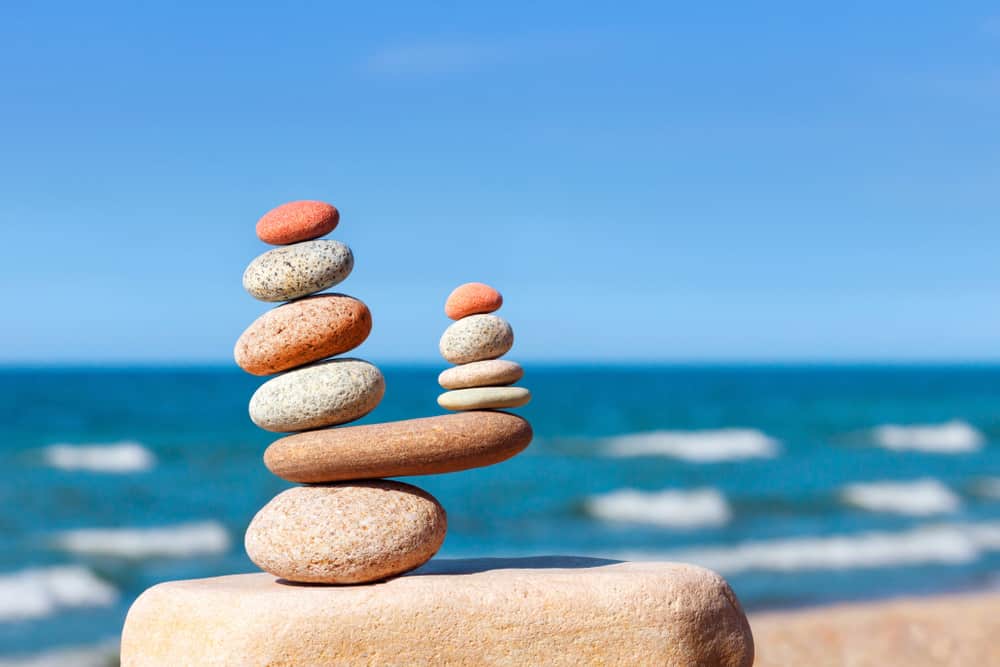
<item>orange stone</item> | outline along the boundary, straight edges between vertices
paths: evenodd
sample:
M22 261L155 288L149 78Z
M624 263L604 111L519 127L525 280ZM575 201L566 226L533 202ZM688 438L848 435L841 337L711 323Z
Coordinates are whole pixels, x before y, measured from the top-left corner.
M457 287L448 297L445 304L445 313L450 319L457 320L470 315L477 314L491 313L499 309L503 302L502 295L495 289L483 283L471 282Z
M334 206L320 201L304 200L286 203L271 210L257 221L256 232L259 238L266 243L277 245L285 245L315 239L328 233L336 227L339 221L339 212Z

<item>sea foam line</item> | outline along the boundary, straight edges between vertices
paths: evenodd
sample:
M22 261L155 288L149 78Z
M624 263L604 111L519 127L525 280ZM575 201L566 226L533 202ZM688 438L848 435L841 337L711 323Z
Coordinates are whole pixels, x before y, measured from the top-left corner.
M89 570L81 566L56 566L45 568L32 568L0 575L0 621L14 621L41 618L53 615L66 608L112 605L118 599L118 592L114 587L100 579Z
M120 443L87 445L55 444L42 449L43 458L48 465L63 470L80 470L110 473L125 473L149 470L155 465L156 459L152 452L137 442L125 441Z
M967 422L960 420L953 420L940 424L906 425L889 424L878 426L871 430L871 436L876 445L894 451L916 451L936 453L959 453L975 451L981 448L985 440L983 434Z
M927 516L958 511L961 506L961 498L937 479L926 478L907 482L879 482L855 483L847 485L839 493L843 502L849 505L873 512L884 512L916 516Z
M610 557L626 560L678 560L692 563L730 574L748 571L765 571L788 572L857 569L934 564L953 565L973 562L989 552L1000 551L1000 521L974 524L955 523L923 526L900 532L870 532L848 535L751 541L727 547L704 547L657 553L632 551L616 554Z
M230 541L228 533L220 523L212 521L148 528L99 529L79 529L66 531L54 537L54 545L61 550L80 555L95 556L109 556L133 559L164 557L184 558L197 555L223 553L229 549Z
M587 513L596 518L608 521L633 522L673 528L691 528L723 525L731 519L731 512L724 496L715 489L705 488L685 491L669 490L654 492L645 492L634 489L623 489L587 499L585 506Z
M615 457L665 456L698 463L710 463L757 458L768 458L776 456L779 451L779 441L756 429L740 428L709 430L679 431L663 430L623 435L606 440L604 450L607 455Z

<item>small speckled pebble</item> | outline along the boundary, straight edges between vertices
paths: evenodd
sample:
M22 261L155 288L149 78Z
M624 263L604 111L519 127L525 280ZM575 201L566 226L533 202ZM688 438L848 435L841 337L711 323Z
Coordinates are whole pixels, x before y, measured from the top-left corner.
M323 294L301 299L270 310L253 322L238 339L234 352L235 361L244 370L255 375L267 375L291 369L315 361L352 350L364 341L372 329L372 318L368 307L361 301L343 294Z
M438 551L446 535L447 522L445 510L433 496L415 486L392 481L375 480L293 488L279 494L260 510L249 525L245 538L245 548L251 560L265 571L290 581L338 584L366 583L391 577L421 566Z
M445 314L454 321L473 314L491 313L502 307L503 299L500 293L492 287L483 283L472 282L461 285L451 292L445 303Z
M341 242L330 240L313 240L273 249L258 256L249 265L243 275L243 286L249 294L262 301L271 302L291 300L321 291L338 284L348 277L353 268L354 260L350 248Z
M335 207L324 202L312 200L302 200L287 203L274 208L259 219L256 226L257 235L263 242L275 245L285 245L317 238L331 232L339 223L339 212Z
M377 367L361 359L343 358L324 361L290 371L269 380L259 387L252 397L249 406L250 417L256 425L268 431L281 432L299 431L346 423L360 418L373 410L382 399L385 389L384 379Z
M449 410L470 410L512 408L523 406L531 400L531 394L528 389L521 387L476 387L445 392L438 397L438 404L442 407Z
M523 377L523 368L516 362L498 359L468 363L451 368L441 372L438 379L440 386L446 389L460 389L473 387L498 386L513 384Z
M449 363L462 364L499 357L509 351L515 341L512 327L503 319L495 315L478 314L460 319L448 327L440 339L439 348L441 354Z

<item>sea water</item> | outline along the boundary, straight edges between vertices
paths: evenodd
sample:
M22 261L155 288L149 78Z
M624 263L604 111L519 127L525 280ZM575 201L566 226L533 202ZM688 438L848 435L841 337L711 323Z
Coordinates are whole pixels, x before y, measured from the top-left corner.
M448 511L449 531L440 557L576 554L625 559L683 560L716 569L726 576L748 609L822 604L842 600L990 588L1000 586L1000 367L760 367L748 366L550 367L528 364L523 382L535 397L521 412L535 427L535 440L523 454L503 464L462 473L409 479L437 496ZM247 418L247 400L261 381L232 368L50 369L0 370L0 656L43 654L69 665L98 663L114 646L129 604L145 588L165 580L254 571L242 548L243 531L256 511L287 485L263 467L262 452L276 437L255 427ZM435 367L386 367L387 391L383 403L364 423L439 414Z

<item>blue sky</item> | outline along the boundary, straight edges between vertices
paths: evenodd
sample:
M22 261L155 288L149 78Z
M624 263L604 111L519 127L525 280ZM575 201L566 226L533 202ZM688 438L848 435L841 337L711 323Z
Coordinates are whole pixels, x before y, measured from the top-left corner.
M959 360L1000 359L1000 15L986 3L769 3L763 4L573 3L512 4L428 3L186 3L182 7L100 3L5 3L0 10L0 290L5 316L0 338L0 362L227 362L238 333L265 309L239 287L243 268L265 246L254 237L254 223L267 209L290 199L321 198L341 208L342 222L333 235L355 249L356 271L340 288L370 304L376 328L358 353L374 361L436 360L444 297L456 284L477 279L501 288L518 339L512 357L527 360Z

